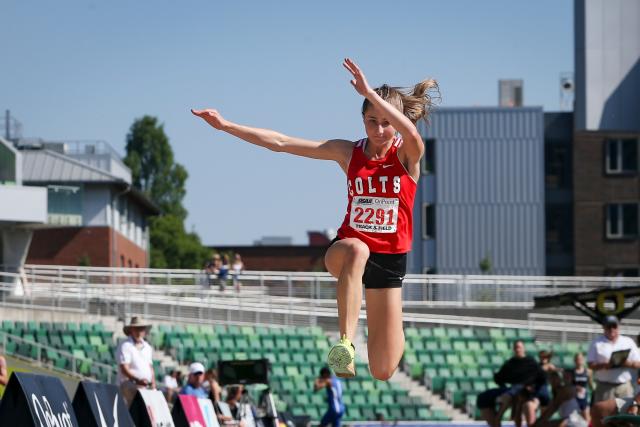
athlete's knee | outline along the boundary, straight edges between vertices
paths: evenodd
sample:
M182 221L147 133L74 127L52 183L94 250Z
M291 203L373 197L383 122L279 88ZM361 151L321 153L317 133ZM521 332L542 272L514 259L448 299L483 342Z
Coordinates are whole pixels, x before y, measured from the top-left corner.
M376 379L382 381L386 381L393 376L397 368L397 365L385 363L374 363L369 365L370 371L372 376Z
M346 239L345 242L346 251L345 256L345 260L348 260L350 262L358 262L365 263L369 257L370 253L369 249L366 244L361 241L357 239Z

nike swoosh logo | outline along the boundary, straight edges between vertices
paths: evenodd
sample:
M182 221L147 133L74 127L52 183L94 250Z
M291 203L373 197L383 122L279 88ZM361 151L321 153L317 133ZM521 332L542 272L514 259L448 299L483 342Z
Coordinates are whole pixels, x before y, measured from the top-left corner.
M386 165L383 165L382 168L384 169L390 167L394 166L392 165L394 164L390 164Z

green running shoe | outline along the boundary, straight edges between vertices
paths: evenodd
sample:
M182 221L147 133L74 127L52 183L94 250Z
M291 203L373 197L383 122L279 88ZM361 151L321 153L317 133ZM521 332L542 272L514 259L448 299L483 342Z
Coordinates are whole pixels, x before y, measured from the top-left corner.
M331 348L328 354L327 360L329 368L333 370L336 376L344 378L350 378L355 376L355 349L350 340L345 335L340 340L340 341Z

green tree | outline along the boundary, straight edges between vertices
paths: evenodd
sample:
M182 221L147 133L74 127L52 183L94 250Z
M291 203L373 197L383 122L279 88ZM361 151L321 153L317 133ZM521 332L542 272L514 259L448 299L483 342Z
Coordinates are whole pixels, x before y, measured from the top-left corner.
M145 116L133 123L127 136L126 155L124 162L132 170L133 185L147 194L153 202L157 204L165 214L172 214L184 219L187 213L181 203L186 193L185 184L188 174L183 166L174 162L173 152L170 145L169 140L164 131L163 125L158 123L157 117Z
M186 232L184 225L187 212L181 203L186 193L185 185L188 174L183 166L175 162L172 149L163 127L155 117L145 116L134 121L127 136L125 164L131 169L133 185L145 193L162 211L161 215L150 219L151 268L200 268L208 256L208 249L203 247L197 234Z
M492 263L489 254L486 254L484 258L480 260L479 265L480 271L484 274L488 274L491 272L492 268Z

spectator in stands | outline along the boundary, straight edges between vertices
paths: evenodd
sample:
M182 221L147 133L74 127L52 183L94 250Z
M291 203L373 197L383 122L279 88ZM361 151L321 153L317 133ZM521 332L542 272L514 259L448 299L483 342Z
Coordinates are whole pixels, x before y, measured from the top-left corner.
M9 377L8 372L6 360L1 354L0 356L0 385L5 386L8 384Z
M242 405L240 401L243 393L243 386L229 386L227 390L226 404L228 405L230 412L231 419L240 427L244 427L245 423L243 419L243 415Z
M205 369L202 363L195 362L190 364L189 369L189 373L187 383L182 389L180 393L186 395L190 395L194 396L198 398L208 398L208 394L203 387Z
M572 383L575 387L576 391L576 399L580 407L582 416L588 421L590 421L590 415L588 397L588 392L589 390L593 391L594 388L592 375L592 371L585 366L585 362L584 355L580 352L574 356L574 361L575 365L574 369L570 371L572 378Z
M334 375L332 375L330 370L328 367L324 367L320 370L319 377L315 380L314 387L314 391L322 390L322 389L326 390L328 409L320 421L320 426L322 427L331 425L333 427L340 427L342 418L345 412L345 406L342 400L342 382Z
M228 255L224 254L222 258L218 271L218 275L219 287L220 291L224 291L226 287L230 269L230 263Z
M241 284L238 277L244 270L244 266L243 262L239 253L235 253L234 257L234 261L232 265L233 273L234 287L237 292L241 291L240 290Z
M116 359L119 366L118 373L118 377L121 393L128 405L130 405L139 388L156 388L155 376L152 359L152 346L144 339L151 326L140 318L134 315L131 319L129 324L124 326L123 331L128 338L119 344L116 354Z
M208 391L210 400L215 404L221 400L221 394L222 390L217 379L218 378L216 369L211 368L205 372L205 382L202 386Z
M555 365L551 361L553 354L551 351L542 350L538 353L541 368L545 373L547 379L549 374L557 369ZM551 400L549 390L549 386L547 381L545 381L545 384L540 387L538 394L538 399L540 403L540 410L543 412L546 406Z
M539 355L540 365L543 370L547 373L548 373L557 369L555 365L551 362L552 356L553 358L553 353L550 351L545 350L541 350L538 355Z
M216 283L219 272L221 265L221 259L219 254L213 253L210 261L205 264L204 270L208 277L208 283L210 287Z
M592 427L604 427L605 425L603 421L605 417L621 414L639 415L640 401L640 394L633 397L609 399L594 403L591 409L591 423ZM616 423L617 427L622 424ZM606 424L610 426L614 424Z
M180 388L178 382L178 369L173 369L169 374L164 376L163 382L163 386L162 388L168 403L172 403L176 394L180 392Z
M634 387L632 383L632 370L640 369L640 353L633 339L619 334L619 319L615 316L608 316L602 321L604 334L596 338L591 342L587 357L588 367L594 371L595 385L595 390L593 398L593 403L618 398L628 398L634 396ZM612 353L621 350L629 350L629 354L620 367L612 367L611 358Z
M534 358L526 355L523 341L519 340L513 343L514 356L505 362L498 372L494 374L494 380L499 388L490 389L479 394L477 398L477 406L481 412L481 417L492 427L500 426L503 415L510 406L515 405L515 412L524 414L528 427L535 423L535 414L539 401L537 397L540 388L546 381L544 372ZM518 426L522 420L516 417L515 421ZM500 402L500 407L496 411L496 404Z
M222 414L219 406L219 403L221 400L222 389L217 379L218 378L216 369L211 368L205 372L205 381L202 387L208 392L208 396L212 403L217 417L220 425L222 425L232 420L231 416L226 416Z
M553 398L549 404L541 411L541 415L535 423L533 427L586 427L588 424L587 420L582 417L581 412L582 412L576 399L576 391L575 387L572 383L572 373L560 370L549 371L548 378L553 394ZM551 420L551 418L557 410L559 414L559 419Z

